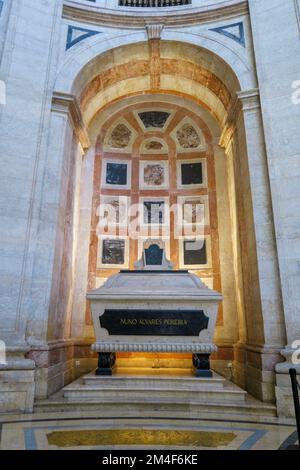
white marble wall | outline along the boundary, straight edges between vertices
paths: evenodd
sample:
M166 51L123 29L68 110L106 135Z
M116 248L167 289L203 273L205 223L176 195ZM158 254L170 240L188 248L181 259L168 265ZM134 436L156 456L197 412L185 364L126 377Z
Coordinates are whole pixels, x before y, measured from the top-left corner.
M300 340L300 317L299 313L300 295L300 189L299 181L300 171L300 152L299 139L300 117L300 105L293 97L295 82L300 79L300 62L296 59L300 53L300 6L298 0L283 1L279 0L253 0L249 2L254 42L254 49L262 106L263 121L267 153L268 170L274 218L276 239L286 335L286 347L282 354L286 362L276 366L276 393L278 413L283 416L292 416L294 412L291 393L291 387L288 371L293 366L300 374L300 365L292 362L292 354L295 350L294 342ZM273 33L280 30L280 34Z
M300 318L299 314L300 296L300 189L299 181L300 169L300 152L299 139L300 117L300 105L293 104L292 97L293 90L292 86L294 81L300 80L300 62L297 58L300 53L299 25L296 10L297 2L277 0L252 0L249 2L254 42L254 49L260 92L267 153L269 177L274 217L282 293L288 345L291 346L294 340L300 339Z
M12 0L7 0L4 4L4 1L2 5L2 10L0 13L0 63L1 61L4 44L6 40L7 32L7 27L9 15L10 14L11 4ZM0 11L1 9L1 4L0 6ZM0 74L0 78L1 80L1 76Z
M47 160L48 136L53 78L56 72L56 47L59 37L59 26L62 4L61 0L45 1L41 9L41 4L31 0L11 0L4 5L3 15L7 13L7 8L11 8L6 31L6 38L1 58L0 77L6 84L6 104L0 108L0 153L1 157L0 214L0 242L1 246L0 261L0 337L8 347L8 370L5 377L1 373L0 380L11 377L11 397L13 396L14 376L9 370L29 370L35 366L31 360L19 360L28 350L28 344L37 346L47 344L49 304L53 273L53 252L55 245L57 218L57 201L51 200L47 206L42 204L60 185L53 168L53 161ZM34 373L27 373L27 378L24 377L24 389L31 398L31 404L22 405L23 401L18 399L18 388L14 402L17 409L32 409ZM13 404L9 397L3 406L12 410Z
M88 228L78 225L79 221L89 222L91 192L79 184L93 174L93 149L85 155L81 167L81 152L74 137L72 126L67 114L51 113L52 91L70 92L76 76L88 62L93 60L105 51L126 44L147 41L146 31L139 28L130 32L105 26L102 34L78 45L66 53L65 49L68 20L62 18L62 0L45 0L41 3L34 0L5 0L0 22L0 79L6 82L6 105L0 105L0 154L1 158L0 183L0 339L11 347L11 361L28 351L28 344L36 351L50 351L48 341L58 341L82 335L85 281L87 269L87 257L81 257L75 247L88 248ZM256 347L268 346L269 355L285 344L290 349L294 340L300 340L300 235L300 173L299 152L300 104L293 103L293 83L300 80L300 33L300 9L298 0L249 0L250 22L244 19L247 42L245 50L229 38L207 31L214 26L220 26L220 22L196 25L192 27L164 29L162 40L196 44L221 56L235 72L244 91L256 87L256 70L260 95L263 126L255 113L245 116L248 154L240 144L240 158L249 158L250 191L254 210L255 233L248 235L248 241L257 245L258 269L253 279L261 289L262 310L253 308L253 315L243 316L243 298L237 297L240 339L243 344L248 341ZM113 0L98 0L95 4L73 1L92 8L100 7L115 8L117 2ZM209 7L223 3L223 0L193 0L192 7ZM234 260L236 273L242 272L238 252ZM234 194L233 169L228 180ZM84 28L101 28L101 25L80 24ZM22 363L25 370L32 370L33 363ZM244 139L243 131L238 130L239 141ZM60 382L55 371L55 388ZM230 327L226 338L233 339ZM246 175L246 166L242 165L240 171ZM239 278L237 292L243 289ZM227 4L236 4L235 0L228 0ZM74 291L79 292L79 296L72 297ZM33 396L31 386L29 396Z
M50 284L49 257L45 251L42 259L34 265L33 261L38 243L38 233L47 230L47 224L51 222L51 212L41 212L41 195L45 193L44 170L48 136L45 131L48 127L50 114L49 101L51 94L51 69L55 63L53 53L57 39L57 20L61 12L61 1L44 2L43 9L31 0L12 0L12 10L7 27L7 37L1 63L1 78L6 82L7 104L1 107L0 143L1 165L1 185L0 194L1 216L1 258L0 262L1 312L0 335L2 339L14 342L24 342L29 318L34 318L36 314L43 317L43 327L38 329L38 335L34 337L34 341L45 340L46 333L48 301L43 287ZM33 278L37 284L32 284Z

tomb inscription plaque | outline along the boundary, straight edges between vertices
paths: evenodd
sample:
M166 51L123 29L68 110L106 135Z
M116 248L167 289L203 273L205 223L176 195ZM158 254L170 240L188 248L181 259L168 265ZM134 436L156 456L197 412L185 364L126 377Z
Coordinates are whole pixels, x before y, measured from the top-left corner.
M108 331L110 335L133 336L182 336L193 337L200 334L201 331L208 328L209 319L205 314L203 310L183 310L179 311L169 310L117 310L105 310L104 314L100 317L100 325Z

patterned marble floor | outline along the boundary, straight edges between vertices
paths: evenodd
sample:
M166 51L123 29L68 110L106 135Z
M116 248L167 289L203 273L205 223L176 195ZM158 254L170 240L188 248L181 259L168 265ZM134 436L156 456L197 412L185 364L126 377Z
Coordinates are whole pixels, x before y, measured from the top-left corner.
M0 415L1 445L1 450L37 450L106 449L182 449L253 450L286 449L297 442L295 427L287 424L261 423L256 423L244 421L221 421L217 419L183 419L112 417L96 417L90 413L57 413L34 415Z

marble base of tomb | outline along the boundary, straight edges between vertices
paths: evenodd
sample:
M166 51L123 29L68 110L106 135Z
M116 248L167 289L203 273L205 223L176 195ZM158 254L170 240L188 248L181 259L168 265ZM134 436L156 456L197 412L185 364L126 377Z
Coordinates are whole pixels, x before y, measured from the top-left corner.
M153 342L137 343L119 342L98 342L92 345L92 350L98 353L98 367L96 371L96 376L109 376L113 375L113 369L116 363L116 352L161 353L173 353L174 355L182 353L189 353L193 354L193 361L194 373L196 377L205 377L209 378L214 375L210 369L210 355L217 352L217 347L212 344L206 344L189 342Z
M93 351L98 353L99 363L96 373L99 377L113 375L113 367L115 363L115 354L119 352L132 353L189 353L193 355L193 365L196 377L212 377L209 358L211 354L217 351L213 341L218 307L222 299L222 295L210 289L195 275L187 271L172 271L170 265L164 270L152 270L123 271L113 276L101 287L88 294L87 298L91 301L91 305L97 342L92 347Z

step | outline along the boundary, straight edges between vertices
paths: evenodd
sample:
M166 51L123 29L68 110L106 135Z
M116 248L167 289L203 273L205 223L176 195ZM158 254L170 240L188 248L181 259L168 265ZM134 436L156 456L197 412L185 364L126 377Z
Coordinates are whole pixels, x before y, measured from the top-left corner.
M195 403L204 403L211 401L218 403L240 403L244 401L247 393L235 385L220 378L216 374L213 378L203 379L198 379L194 377L132 377L124 376L102 377L97 377L90 373L89 375L74 382L63 389L63 396L70 401L76 400L77 401L93 402L98 400L100 402L107 400L122 402L129 400L140 403L147 402L158 402L177 398L180 401L187 404L192 401Z
M95 376L95 373L91 373L82 378L83 384L89 386L97 387L98 385L101 389L114 387L119 388L133 387L145 390L151 387L155 387L180 390L184 390L191 387L198 390L202 390L208 388L223 389L226 382L224 378L216 374L214 374L212 378L197 378L193 376L181 377L183 376L168 376L160 375L140 376L136 377L125 375L118 375L110 377L99 377Z
M63 397L58 397L36 402L34 409L34 413L69 412L92 412L95 417L99 412L103 418L107 416L111 418L128 416L133 417L165 418L188 419L225 419L245 421L262 421L277 422L276 413L276 407L271 404L265 404L247 396L245 403L234 404L209 402L203 403L193 403L195 402L184 403L175 399L161 400L157 404L154 400L150 403L144 401L140 403L130 400L124 400L121 404L119 401L105 400L102 403L96 402L69 401Z
M183 377L181 376L190 377L195 377L194 371L191 367L187 368L182 367L182 368L174 367L170 368L166 368L158 367L160 368L150 367L125 367L117 365L114 370L116 375L139 376L161 376L163 370L163 375L168 376L172 376L172 377L176 376Z
M93 413L93 416L125 417L142 417L196 419L217 419L247 421L253 422L266 420L277 423L276 410L275 405L263 403L253 398L243 390L223 377L215 373L212 378L203 378L199 379L191 376L137 376L117 375L110 377L97 377L94 372L77 380L47 400L40 401L35 404L34 411L39 413L62 412L78 412Z
M105 398L109 403L110 399L113 403L117 399L122 402L129 400L136 402L144 403L145 401L154 402L158 402L172 398L177 398L187 404L191 401L195 403L205 403L211 400L218 403L239 403L245 400L246 393L242 393L234 390L224 391L206 390L208 391L183 390L175 391L153 388L154 389L149 388L146 393L144 390L129 389L123 390L116 390L115 388L103 390L90 388L88 389L77 389L75 388L64 391L64 397L69 400L83 401L88 402L97 401L102 403Z

